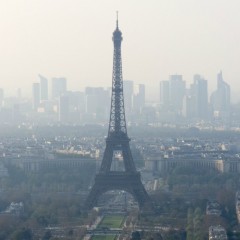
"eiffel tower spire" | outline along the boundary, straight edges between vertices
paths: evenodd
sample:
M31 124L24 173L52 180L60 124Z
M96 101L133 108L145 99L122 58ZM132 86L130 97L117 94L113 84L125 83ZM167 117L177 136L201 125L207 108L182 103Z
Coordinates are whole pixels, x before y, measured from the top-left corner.
M118 30L118 10L116 13L116 27Z
M109 124L108 137L110 137L114 135L119 137L120 136L127 136L127 132L125 116L124 103L123 90L122 67L121 51L122 33L119 29L118 24L118 14L117 12L116 28L114 32L113 31L113 35L112 39L114 44L113 66L112 79L112 91L111 104L110 119Z

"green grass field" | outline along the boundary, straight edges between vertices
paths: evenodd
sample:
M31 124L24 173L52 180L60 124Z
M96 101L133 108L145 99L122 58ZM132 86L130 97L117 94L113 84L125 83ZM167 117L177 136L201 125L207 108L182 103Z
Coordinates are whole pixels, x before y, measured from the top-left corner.
M115 239L115 235L104 235L106 236L100 235L95 235L91 237L91 240L114 240Z
M109 215L105 216L98 226L98 228L105 228L103 227L112 228L120 228L122 223L124 219L124 216L120 215Z

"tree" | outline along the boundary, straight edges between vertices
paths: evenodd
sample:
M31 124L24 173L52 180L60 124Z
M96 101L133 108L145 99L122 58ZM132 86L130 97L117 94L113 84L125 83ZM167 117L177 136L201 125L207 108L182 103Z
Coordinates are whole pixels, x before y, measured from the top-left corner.
M30 229L23 228L19 230L18 230L13 233L13 237L10 239L17 240L31 240L33 239L32 232Z
M203 237L202 228L202 213L200 208L196 208L194 212L193 224L194 228L194 240L201 240L203 239L202 235Z
M137 231L133 231L135 232L132 232L131 240L141 240L141 236L139 232Z
M163 239L160 233L154 233L148 238L146 239L150 240L163 240Z
M194 235L194 231L193 220L193 212L192 208L190 208L188 209L187 222L187 228L186 226L187 232L187 240L192 240Z
M171 230L165 233L164 234L163 239L166 240L181 240L185 239L185 237L183 233L184 232L179 231Z
M44 233L42 240L49 240L52 236L51 232L52 231L48 230Z

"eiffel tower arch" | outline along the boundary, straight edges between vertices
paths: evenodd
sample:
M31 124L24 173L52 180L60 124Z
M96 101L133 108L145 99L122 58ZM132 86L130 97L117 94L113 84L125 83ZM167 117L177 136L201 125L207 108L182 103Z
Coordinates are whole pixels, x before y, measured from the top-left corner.
M109 126L108 131L108 135L106 141L106 145L99 173L95 177L94 183L85 203L86 208L90 209L96 205L99 198L105 192L112 190L123 190L130 193L138 203L140 208L141 208L152 203L141 181L141 177L140 172L137 171L135 166L129 144L130 140L128 136L125 117L124 100L123 90L122 67L121 50L122 34L118 26L118 17L117 19L115 32L114 30L112 39L114 44L113 66L112 79L112 88L111 105ZM122 156L124 165L124 171L112 171L111 168L112 163L115 152L120 152Z

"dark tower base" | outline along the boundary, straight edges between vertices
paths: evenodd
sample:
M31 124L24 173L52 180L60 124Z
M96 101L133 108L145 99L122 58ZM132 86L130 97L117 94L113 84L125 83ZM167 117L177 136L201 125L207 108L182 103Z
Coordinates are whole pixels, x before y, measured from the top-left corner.
M138 203L141 209L150 205L151 205L151 202L149 197L141 181L140 173L138 172L133 173L121 172L116 172L112 171L106 174L97 174L95 178L95 182L88 197L86 201L86 209L90 209L96 205L99 198L102 194L108 191L115 190L122 190L127 192L131 194Z

